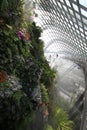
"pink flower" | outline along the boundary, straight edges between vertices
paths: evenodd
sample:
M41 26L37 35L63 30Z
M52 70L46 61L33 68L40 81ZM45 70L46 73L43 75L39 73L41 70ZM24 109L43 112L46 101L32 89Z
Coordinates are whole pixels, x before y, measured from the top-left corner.
M26 32L19 30L17 33L18 37L23 40L25 41L29 41L30 37L30 34L27 32Z
M25 37L25 33L24 35L23 31L18 31L17 34L19 38L23 40Z

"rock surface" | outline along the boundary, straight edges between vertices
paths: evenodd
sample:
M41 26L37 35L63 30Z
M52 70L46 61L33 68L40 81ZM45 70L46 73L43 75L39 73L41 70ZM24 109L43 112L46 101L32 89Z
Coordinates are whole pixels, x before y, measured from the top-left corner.
M8 88L7 86L4 90L4 84L3 87L0 88L0 96L2 97L6 96L9 97L10 96L15 92L21 89L22 87L21 82L18 80L20 79L14 76L8 76L7 83L8 81Z

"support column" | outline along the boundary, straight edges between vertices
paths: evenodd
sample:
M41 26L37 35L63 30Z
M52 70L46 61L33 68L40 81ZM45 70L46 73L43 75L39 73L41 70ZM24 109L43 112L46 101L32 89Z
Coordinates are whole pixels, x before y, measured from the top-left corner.
M80 130L87 130L87 63L85 64L85 73L84 74L85 74L85 94L84 94L84 107L83 107L83 113L82 113L82 122L81 122L81 127ZM86 61L87 62L87 61Z

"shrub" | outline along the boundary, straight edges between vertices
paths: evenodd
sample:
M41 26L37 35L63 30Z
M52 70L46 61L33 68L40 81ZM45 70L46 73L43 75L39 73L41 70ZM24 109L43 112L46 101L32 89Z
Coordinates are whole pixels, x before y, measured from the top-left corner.
M44 127L44 130L53 130L52 126L48 124L47 123Z
M56 129L59 130L72 130L73 123L70 119L69 121L69 116L68 115L63 109L59 108L58 107L55 111L55 115L54 115L56 123Z
M42 100L43 103L48 103L49 101L48 93L47 90L43 84L42 83L41 88Z

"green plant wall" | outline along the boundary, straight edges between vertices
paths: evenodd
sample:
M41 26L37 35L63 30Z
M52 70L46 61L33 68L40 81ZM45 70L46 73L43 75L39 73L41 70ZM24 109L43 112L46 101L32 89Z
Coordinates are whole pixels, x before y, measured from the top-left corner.
M42 92L42 101L45 102L49 102L48 97L48 92L46 88L50 87L52 82L51 80L53 76L54 77L55 73L50 67L45 57L44 56L44 45L43 41L40 40L40 36L42 31L40 27L36 26L35 22L31 22L27 23L23 16L23 5L24 1L22 0L1 0L0 3L0 74L4 71L7 75L6 74L7 78L6 81L2 83L0 79L0 96L1 98L1 87L6 88L2 90L5 91L9 91L10 87L8 83L8 78L9 76L13 76L18 78L22 86L21 90L17 90L9 97L4 97L4 99L0 98L0 124L2 130L7 130L16 129L16 124L21 124L21 120L22 121L28 117L33 110L34 112L36 106L35 105L33 100L32 102L34 88L37 88L37 86L43 84L44 88Z

